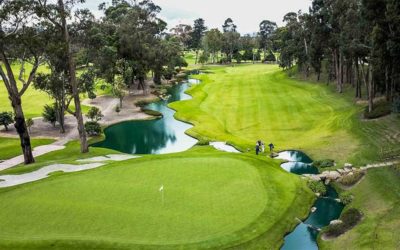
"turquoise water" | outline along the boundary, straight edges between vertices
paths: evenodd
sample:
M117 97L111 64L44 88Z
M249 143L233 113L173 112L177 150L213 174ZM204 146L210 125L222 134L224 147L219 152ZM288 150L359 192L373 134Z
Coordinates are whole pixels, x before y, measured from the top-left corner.
M162 113L163 117L155 120L139 121L133 121L123 122L106 128L104 132L106 137L104 141L91 145L94 147L99 147L113 149L124 153L133 154L161 154L179 152L187 150L196 144L197 140L185 134L185 131L193 127L189 124L178 121L174 117L175 111L169 108L167 104L177 101L190 99L191 97L184 93L191 85L199 82L196 80L192 79L184 83L173 86L168 90L169 100L161 100L146 106L147 109L155 110Z
M314 228L321 228L327 226L331 221L339 218L344 206L344 205L334 200L339 197L337 193L331 186L327 186L327 194L323 197L318 198L313 206L318 209L313 213L311 213L307 219L296 227L294 231L287 235L284 240L284 244L281 249L284 250L313 250L318 249L317 240L318 234L319 232ZM292 162L282 164L283 169L296 174L317 174L319 170L311 166L312 160L304 153L296 151L287 151L279 154L279 158Z

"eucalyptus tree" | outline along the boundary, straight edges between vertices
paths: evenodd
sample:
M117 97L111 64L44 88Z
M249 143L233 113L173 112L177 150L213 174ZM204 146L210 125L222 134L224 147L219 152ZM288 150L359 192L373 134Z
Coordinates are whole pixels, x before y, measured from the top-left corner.
M223 41L222 52L225 53L226 57L226 62L231 63L233 58L236 57L236 58L240 57L240 33L237 32L237 26L236 26L231 18L227 18L224 23L222 27L223 29Z
M151 1L147 1L135 2L132 4L122 0L116 0L109 6L102 5L101 7L105 15L98 27L94 27L97 32L93 32L93 37L98 37L101 43L98 49L98 59L94 62L100 76L104 78L108 83L113 84L117 76L123 76L124 83L129 87L133 86L135 79L139 81L138 85L144 92L148 90L145 82L148 71L152 69L154 61L153 51L161 38L166 27L166 23L159 18L157 16L161 9Z
M14 112L15 127L20 139L25 164L29 164L34 162L30 137L27 127L22 105L22 97L32 83L42 59L47 42L48 33L46 27L42 26L37 16L34 11L34 2L29 0L2 0L0 4L0 75L5 86ZM24 78L25 66L27 63L32 64L32 68L27 79ZM13 63L20 63L19 71L13 67Z
M207 47L211 54L211 57L212 63L216 63L218 60L218 54L221 49L222 49L223 41L223 36L219 29L212 29L208 31L207 31L203 39L203 47Z
M76 8L76 4L79 3L84 2L84 0L58 0L53 3L46 0L35 0L36 6L35 10L38 16L39 16L46 22L54 26L54 29L62 35L63 46L68 70L67 70L69 85L70 83L75 108L74 115L77 120L78 129L80 141L81 153L87 153L89 150L86 133L85 131L82 112L81 103L79 92L79 85L76 74L76 70L75 53L72 42L71 35L71 27L68 23L72 21L73 17L73 9Z
M264 53L264 58L266 55L266 51L272 49L272 38L277 28L277 24L274 22L268 20L264 20L260 23L259 28L259 45L262 49Z
M183 48L185 49L189 48L191 40L191 34L193 29L192 26L185 24L179 24L170 30L173 34L179 41Z
M194 21L193 30L191 33L191 38L190 42L191 44L191 48L195 50L196 53L195 64L197 64L198 57L199 51L201 48L202 44L202 40L207 30L204 19L200 18L199 18Z

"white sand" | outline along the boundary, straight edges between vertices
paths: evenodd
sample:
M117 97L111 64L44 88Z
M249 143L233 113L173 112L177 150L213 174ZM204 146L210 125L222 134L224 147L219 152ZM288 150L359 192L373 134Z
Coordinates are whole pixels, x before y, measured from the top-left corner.
M76 172L96 168L105 165L105 163L92 163L88 164L81 165L63 164L56 164L47 166L35 171L29 173L18 175L6 175L0 176L0 183L0 188L15 186L26 183L32 182L43 179L48 177L50 173L61 171L66 172Z
M215 148L215 149L226 152L235 153L239 153L241 152L237 150L237 149L232 146L228 145L224 142L210 142L209 144Z
M65 146L54 145L50 144L52 145L45 145L34 148L33 153L32 151L34 157L40 156L46 154L50 152L61 150L65 148ZM0 171L13 167L20 164L24 163L24 159L23 155L21 155L16 157L15 157L0 163Z

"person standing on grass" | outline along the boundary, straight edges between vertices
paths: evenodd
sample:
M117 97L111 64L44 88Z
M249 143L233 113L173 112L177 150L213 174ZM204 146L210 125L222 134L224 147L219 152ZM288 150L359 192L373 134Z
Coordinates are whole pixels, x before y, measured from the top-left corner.
M261 141L261 152L264 153L265 151L265 143Z
M269 144L270 152L273 152L274 148L275 147L273 143L272 142Z
M256 155L258 155L260 151L260 146L258 142L256 144L256 149L255 147L256 153Z

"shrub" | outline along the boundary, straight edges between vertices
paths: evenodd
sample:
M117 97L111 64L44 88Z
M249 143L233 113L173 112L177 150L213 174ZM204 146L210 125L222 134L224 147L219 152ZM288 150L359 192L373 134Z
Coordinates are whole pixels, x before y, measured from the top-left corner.
M119 114L121 110L118 104L115 108L115 112L118 114Z
M337 237L349 230L353 228L362 218L362 216L361 212L354 208L347 209L341 216L342 223L330 225L329 225L325 231L324 234L329 237Z
M382 117L390 114L392 110L391 110L392 108L389 102L385 101L386 100L382 100L377 102L376 102L372 111L373 112L368 112L368 108L367 106L364 113L364 117L367 119L374 119Z
M57 112L56 105L45 105L44 108L42 115L42 118L43 116L45 122L48 122L51 123L54 127L57 120Z
M341 193L339 196L339 198L342 204L343 203L345 205L347 205L351 203L353 199L353 196L349 193Z
M86 116L92 121L98 121L102 119L103 115L99 108L95 107L91 107L88 112Z
M314 161L312 164L312 166L319 168L322 168L333 167L335 163L334 160L330 159L323 159L325 160Z
M352 172L339 178L338 181L340 183L345 186L351 186L357 183L365 174L365 172L363 171L355 171L353 172Z
M327 191L326 186L320 181L315 181L309 180L307 184L308 184L308 186L314 193L318 193L322 195L325 195Z
M199 140L196 145L202 146L206 146L209 145L209 141L205 140Z
M85 123L85 129L86 133L90 136L97 136L101 134L101 128L100 124L96 121L89 121Z
M139 101L138 101L134 104L138 107L143 107L151 103L151 101L147 100L141 100Z
M163 115L163 114L157 111L148 109L142 109L142 111L146 114L150 115L151 116L162 117Z
M1 112L0 115L0 125L3 125L4 126L6 131L8 131L8 126L14 122L13 115L13 113L11 112Z

